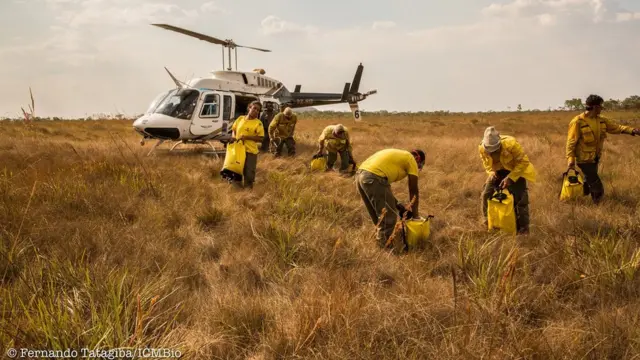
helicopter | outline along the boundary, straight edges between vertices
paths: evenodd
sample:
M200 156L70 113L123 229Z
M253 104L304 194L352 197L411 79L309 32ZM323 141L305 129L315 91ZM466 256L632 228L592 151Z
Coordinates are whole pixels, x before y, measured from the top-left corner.
M233 135L231 129L234 120L247 113L247 107L253 101L259 101L265 106L297 108L345 103L349 105L355 121L362 121L358 103L371 95L376 94L377 90L360 93L359 88L364 67L361 62L357 67L353 82L345 83L342 93L327 93L301 92L301 85L296 85L294 91L290 92L282 82L266 75L265 69L253 69L253 71L237 71L237 48L245 48L265 52L272 52L270 50L236 44L232 39L223 40L167 24L150 24L158 27L193 37L204 41L222 46L222 62L225 67L225 48L228 53L228 64L226 70L211 71L211 76L194 78L186 82L179 81L165 66L166 71L176 86L157 95L143 115L133 122L133 128L143 139L139 142L143 147L147 140L158 140L148 154L149 155L160 145L166 141L176 142L169 151L173 151L179 144L204 144L210 146L213 154L223 154L226 149L216 149L211 142L221 142L225 147ZM235 71L231 67L232 49L234 51Z

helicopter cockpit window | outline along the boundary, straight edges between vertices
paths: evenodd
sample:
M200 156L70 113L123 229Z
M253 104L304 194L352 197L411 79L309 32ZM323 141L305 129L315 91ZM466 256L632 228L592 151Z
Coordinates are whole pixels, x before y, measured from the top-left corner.
M146 110L145 114L153 113L161 102L168 96L168 94L176 90L174 89L171 90L163 92L156 97L151 103L147 110Z
M209 94L205 96L203 103L202 108L200 115L201 118L214 117L219 117L219 107L220 99L218 94Z
M173 117L187 120L191 118L196 106L199 95L199 91L192 89L184 89L180 90L174 89L162 102L157 108L155 112Z

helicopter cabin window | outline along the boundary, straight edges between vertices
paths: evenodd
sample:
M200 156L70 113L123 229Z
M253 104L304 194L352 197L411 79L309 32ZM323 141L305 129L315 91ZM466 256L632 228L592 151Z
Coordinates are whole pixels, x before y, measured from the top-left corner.
M219 105L220 99L218 94L207 94L204 99L200 116L202 118L215 117L219 117Z

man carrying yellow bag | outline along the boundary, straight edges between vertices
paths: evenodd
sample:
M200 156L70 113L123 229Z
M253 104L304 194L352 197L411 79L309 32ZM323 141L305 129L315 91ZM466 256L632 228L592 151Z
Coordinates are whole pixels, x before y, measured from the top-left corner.
M479 147L480 156L484 167L489 176L485 184L482 194L482 209L485 225L488 225L488 202L498 189L507 189L513 196L516 219L516 229L519 234L527 234L529 230L529 207L527 181L536 182L536 172L520 144L511 136L501 136L494 127L488 127L485 131L482 143Z
M598 173L598 167L605 139L607 138L607 134L626 134L634 136L640 135L640 129L617 124L611 120L600 115L604 101L603 98L597 95L589 95L585 101L586 111L583 113L574 117L569 124L566 146L566 155L568 163L568 169L575 169L576 165L581 169L585 177L584 186L584 195L590 194L594 203L598 204L604 195L604 188Z
M409 151L397 149L384 149L375 153L363 162L357 172L356 179L356 187L374 225L379 226L376 237L379 246L384 249L387 245L387 241L391 236L397 223L397 214L401 207L391 190L391 184L407 177L410 199L412 206L410 213L411 218L419 218L418 208L419 204L418 176L425 163L425 152L419 149Z

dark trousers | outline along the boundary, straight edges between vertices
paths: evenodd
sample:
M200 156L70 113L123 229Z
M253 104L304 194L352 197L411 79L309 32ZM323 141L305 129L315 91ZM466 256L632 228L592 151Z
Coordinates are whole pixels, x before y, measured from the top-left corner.
M328 151L327 164L327 170L332 169L337 159L338 155L340 156L340 171L346 171L349 165L350 155L348 150L345 150L337 152Z
M295 155L296 147L296 143L293 137L286 137L288 138L274 140L275 145L275 149L273 151L275 156L280 156L283 150L283 146L287 146L288 151L288 155L291 156Z
M604 195L604 188L601 180L598 173L598 169L599 159L596 159L596 162L590 163L577 164L584 176L584 183L583 187L584 191L584 195L591 195L592 199L595 203L599 203Z
M356 183L357 189L363 201L373 223L380 226L376 236L379 247L384 248L386 242L392 234L397 220L397 200L392 193L390 185L386 179L366 171L359 171L356 177ZM383 219L380 219L383 209L387 209Z
M243 180L244 184L240 181L234 181L234 184L239 187L249 188L253 188L254 183L256 174L257 162L258 155L247 152L244 166L243 171Z
M265 135L264 135L260 150L264 152L268 152L269 151L270 139L268 133L268 129L265 129Z
M527 232L529 229L529 203L526 179L520 177L517 181L507 188L513 196L514 200L516 220L516 228L518 232ZM509 175L510 171L506 170L500 170L496 172L496 177L494 180L488 178L482 193L482 210L484 218L487 219L488 200L490 199L494 192L498 190L500 182Z

